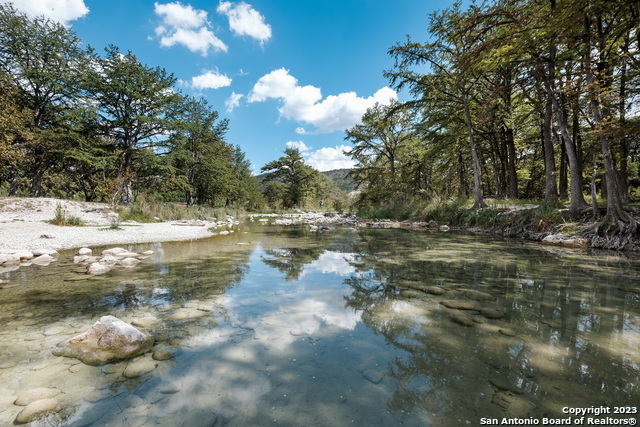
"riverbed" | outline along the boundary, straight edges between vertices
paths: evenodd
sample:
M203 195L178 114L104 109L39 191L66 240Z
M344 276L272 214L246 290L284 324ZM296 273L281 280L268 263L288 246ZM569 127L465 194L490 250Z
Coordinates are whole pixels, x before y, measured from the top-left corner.
M332 229L320 233L303 227L250 226L232 234L184 243L172 242L124 246L133 252L155 251L134 268L116 270L94 277L72 262L74 251L61 251L58 261L48 266L30 266L0 274L0 341L0 425L11 424L24 407L15 404L16 399L34 389L50 389L60 409L34 421L31 425L100 426L227 426L299 425L424 426L478 425L506 417L532 420L577 418L566 409L587 407L634 408L640 400L640 259L609 252L571 252L546 249L538 245L483 236L430 231ZM87 330L99 317L111 314L156 337L153 351L129 361L99 366L88 366L75 359L54 356L50 350L58 343ZM638 417L632 413L609 415L618 418ZM154 358L158 351L167 357Z

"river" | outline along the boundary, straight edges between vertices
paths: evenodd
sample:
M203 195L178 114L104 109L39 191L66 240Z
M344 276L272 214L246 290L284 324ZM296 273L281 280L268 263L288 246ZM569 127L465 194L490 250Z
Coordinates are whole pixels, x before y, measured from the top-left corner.
M35 426L396 426L440 426L493 424L507 418L535 424L580 420L579 410L589 408L588 420L636 420L640 396L640 258L607 252L579 253L546 249L536 244L496 239L482 235L397 230L337 229L321 232L265 225L240 228L235 233L199 241L124 246L135 251L153 250L155 254L132 269L113 270L102 276L90 276L72 261L74 251L62 252L58 261L48 266L28 266L0 275L5 282L0 290L0 425L11 424L23 407L14 404L16 397L36 388L56 389L61 410L30 423ZM88 329L99 317L111 314L154 335L157 348L172 355L168 360L154 360L149 353L133 360L94 367L50 353L54 345ZM131 379L124 375L128 364L150 367Z

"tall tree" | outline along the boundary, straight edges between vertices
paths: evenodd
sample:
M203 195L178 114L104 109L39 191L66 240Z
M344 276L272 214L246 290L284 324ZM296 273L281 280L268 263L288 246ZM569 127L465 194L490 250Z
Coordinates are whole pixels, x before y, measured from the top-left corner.
M347 130L345 139L350 141L354 145L348 154L357 164L355 175L362 182L366 181L370 194L374 188L373 181L379 181L379 188L387 189L375 198L400 202L404 195L400 190L399 168L402 150L415 139L415 133L413 127L411 110L396 101L388 105L376 104L367 110L363 116L362 122Z
M263 172L267 172L264 182L281 182L287 186L288 200L285 201L285 206L290 207L302 207L309 196L313 188L312 186L315 170L306 164L299 150L295 148L287 148L284 152L285 155L275 160L268 163L260 169Z
M83 59L85 55L77 36L62 24L42 17L31 19L14 8L12 4L0 4L0 71L11 77L15 86L19 89L19 104L24 108L28 108L32 115L29 127L33 137L22 143L31 163L31 185L30 192L32 196L42 196L42 179L47 169L54 163L54 159L62 153L58 131L64 112L71 107L78 93L77 77L83 73Z
M394 69L384 73L399 90L406 86L419 100L429 96L431 91L440 91L456 100L464 119L472 161L473 177L474 209L484 207L484 194L481 164L472 109L474 85L478 77L472 53L472 49L479 39L480 35L473 27L468 25L468 15L462 12L460 3L456 3L452 8L435 13L430 16L429 31L435 41L428 43L412 42L410 38L403 44L398 43L388 51L395 59ZM424 64L431 69L431 76L422 74L419 70ZM470 14L477 13L476 8L472 8ZM437 84L433 82L437 75Z
M118 179L119 202L128 205L133 201L134 184L137 179L135 161L143 156L140 150L154 150L163 142L182 105L182 97L174 91L175 77L162 68L152 68L140 63L133 53L122 54L117 47L111 45L105 49L106 56L102 59L92 51L92 72L88 74L85 85L86 92L91 102L95 104L100 117L101 133L105 136L112 138L116 143L115 149L120 159Z

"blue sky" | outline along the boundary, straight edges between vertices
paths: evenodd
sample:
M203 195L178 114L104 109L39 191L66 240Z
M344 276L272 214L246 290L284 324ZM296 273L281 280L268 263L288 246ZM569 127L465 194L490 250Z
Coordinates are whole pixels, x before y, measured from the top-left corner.
M350 161L341 153L349 144L344 138L344 130L356 124L366 109L376 102L384 103L395 97L406 98L390 88L382 72L392 67L394 60L386 53L392 45L405 40L407 33L416 41L426 41L428 13L451 5L449 0L254 0L245 2L210 0L180 1L108 0L16 0L14 6L31 15L44 15L65 23L87 44L101 52L110 43L133 53L146 65L163 67L179 79L179 89L186 94L205 97L223 118L229 118L228 142L242 147L257 174L264 164L281 156L287 145L300 148L309 164L320 170L349 167Z

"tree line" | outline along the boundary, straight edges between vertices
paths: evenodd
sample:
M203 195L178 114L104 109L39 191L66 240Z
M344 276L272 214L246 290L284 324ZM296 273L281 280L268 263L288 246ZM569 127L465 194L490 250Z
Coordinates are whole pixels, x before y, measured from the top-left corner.
M600 215L597 198L607 199L602 223L614 223L621 233L635 233L637 223L626 207L630 200L639 196L638 156L640 147L640 122L638 113L640 82L640 3L629 0L496 0L465 7L460 3L429 15L427 41L415 41L410 36L394 45L388 52L396 62L385 74L396 90L406 90L410 95L410 101L376 106L368 110L361 123L347 130L346 137L354 146L349 154L357 165L352 174L362 189L358 202L361 208L387 203L398 204L462 196L474 198L474 208L485 207L485 197L543 199L547 205L557 205L559 199L568 199L570 213L575 218L585 214Z
M88 201L108 201L114 204L131 204L137 194L146 193L162 200L222 206L256 207L263 205L263 198L248 161L240 147L229 144L224 138L229 125L205 100L183 95L176 88L176 78L164 69L143 64L130 52L125 53L110 44L101 55L90 47L84 49L78 37L64 25L42 17L31 19L7 3L0 6L0 185L9 195L28 194L32 196L83 197Z

